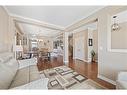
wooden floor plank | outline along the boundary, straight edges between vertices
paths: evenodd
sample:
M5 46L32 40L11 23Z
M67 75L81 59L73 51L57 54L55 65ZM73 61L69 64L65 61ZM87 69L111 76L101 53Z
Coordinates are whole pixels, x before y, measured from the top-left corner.
M67 65L71 68L79 73L84 76L95 81L105 87L109 89L115 89L115 85L109 83L105 81L98 78L97 79L98 69L98 64L96 63L89 63L79 60L74 60L71 58L70 57L69 62ZM51 68L61 66L66 64L63 63L63 59L62 56L58 56L56 57L51 57L51 60L50 61L46 60L41 59L43 58L38 58L38 64L37 64L39 71L43 71L42 70Z

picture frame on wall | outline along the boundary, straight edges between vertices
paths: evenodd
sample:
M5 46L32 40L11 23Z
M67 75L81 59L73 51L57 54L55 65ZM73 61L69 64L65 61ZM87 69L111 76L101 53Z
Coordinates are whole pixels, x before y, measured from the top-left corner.
M93 46L93 39L89 39L89 46Z

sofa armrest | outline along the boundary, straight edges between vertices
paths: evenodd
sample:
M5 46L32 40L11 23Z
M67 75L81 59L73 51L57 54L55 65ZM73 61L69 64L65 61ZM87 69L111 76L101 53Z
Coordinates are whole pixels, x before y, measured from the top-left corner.
M116 81L116 89L127 89L127 81Z
M117 80L120 81L127 81L127 72L120 72L119 71Z
M32 58L30 59L18 60L19 65L19 69L21 69L25 67L31 66L32 65L36 65L37 63L37 58Z
M49 79L47 78L43 78L39 79L35 81L33 81L27 84L13 88L12 87L12 91L14 89L20 89L18 90L23 89L48 89L48 83Z

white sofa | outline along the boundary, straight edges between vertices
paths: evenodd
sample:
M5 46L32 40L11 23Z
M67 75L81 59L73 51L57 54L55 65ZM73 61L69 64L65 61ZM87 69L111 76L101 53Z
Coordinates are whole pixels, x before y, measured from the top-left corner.
M118 77L116 83L116 88L119 89L127 89L127 72L120 72L118 75Z
M37 60L35 58L31 59L22 60L18 62L18 61L13 58L13 54L9 53L3 53L1 54L0 55L0 89L48 89L47 87L48 83L48 79L46 78L41 78L37 67Z

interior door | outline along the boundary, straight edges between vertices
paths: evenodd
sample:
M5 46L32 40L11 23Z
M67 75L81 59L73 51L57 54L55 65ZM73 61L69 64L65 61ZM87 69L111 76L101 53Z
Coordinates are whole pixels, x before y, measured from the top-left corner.
M83 37L79 37L75 39L75 58L77 59L84 60L85 56L84 58L85 55L84 54L84 42L83 44L84 38Z

